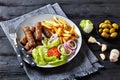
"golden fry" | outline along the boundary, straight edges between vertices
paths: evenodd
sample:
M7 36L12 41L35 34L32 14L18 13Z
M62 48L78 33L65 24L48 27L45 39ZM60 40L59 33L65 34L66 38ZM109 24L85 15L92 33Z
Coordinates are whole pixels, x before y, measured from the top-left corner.
M52 27L52 25L47 23L48 22L45 21L41 22L41 25L46 27L47 28L51 29Z
M58 36L60 40L61 43L65 42L70 39L75 40L77 40L78 36L79 37L77 33L75 31L75 27L74 26L70 26L63 18L56 18L57 17L53 16L54 17L49 20L46 20L40 23L47 28L49 28L52 34L58 34Z
M70 35L72 34L63 34L63 36L68 37L72 36Z
M65 32L63 33L70 34L70 31L66 30L63 31Z
M77 37L78 39L79 35L75 32L74 33L75 37Z
M71 34L74 34L74 27L73 25L70 31Z
M71 36L70 39L76 41L77 41L77 37L73 36Z
M65 41L69 40L70 37L63 37Z
M58 36L60 36L62 31L62 28L58 28L57 32Z

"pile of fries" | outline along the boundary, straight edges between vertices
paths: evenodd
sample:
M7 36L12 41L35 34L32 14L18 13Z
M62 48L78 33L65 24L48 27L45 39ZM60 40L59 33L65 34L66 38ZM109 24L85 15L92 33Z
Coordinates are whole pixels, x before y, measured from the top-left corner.
M56 18L56 16L53 16L50 20L46 20L41 22L42 26L44 26L50 30L52 34L58 34L58 36L60 40L61 43L65 42L71 39L72 40L77 41L78 36L79 37L77 33L75 31L75 27L74 26L70 26L63 18Z

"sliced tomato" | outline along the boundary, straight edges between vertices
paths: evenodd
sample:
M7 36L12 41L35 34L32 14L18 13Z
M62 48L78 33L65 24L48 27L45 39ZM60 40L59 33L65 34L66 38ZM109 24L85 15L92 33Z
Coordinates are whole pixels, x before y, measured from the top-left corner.
M57 47L52 47L54 48L50 48L47 53L49 57L52 56L57 56L55 57L60 58L61 54L59 52Z

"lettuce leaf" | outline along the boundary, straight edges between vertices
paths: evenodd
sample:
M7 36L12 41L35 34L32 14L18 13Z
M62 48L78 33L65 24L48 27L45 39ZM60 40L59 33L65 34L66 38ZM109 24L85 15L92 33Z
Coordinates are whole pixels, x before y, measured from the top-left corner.
M62 64L66 63L67 59L67 56L65 55L61 55L60 59L54 61L48 62L48 64L56 66L62 65Z
M81 20L80 25L84 32L88 33L92 32L92 31L94 27L93 28L93 23L89 20Z
M37 47L33 49L32 54L33 57L35 61L38 65L43 66L47 64L48 63L44 60L43 47L44 46L37 46Z
M47 38L46 37L43 41L42 39L42 43L44 47L48 48L48 49L59 45L60 43L60 42L59 38L55 39L56 40L51 40Z
M62 54L60 57L61 58L58 58L54 56L49 57L47 54L48 49L54 47L54 46L58 46L60 43L59 39L55 39L54 41L50 41L50 39L46 38L43 40L42 39L43 46L37 46L37 47L33 49L32 54L34 60L38 66L45 66L46 64L55 65L53 66L58 66L64 64L67 60L67 56L65 55L66 53L67 52L63 49L65 48L62 48L60 49Z

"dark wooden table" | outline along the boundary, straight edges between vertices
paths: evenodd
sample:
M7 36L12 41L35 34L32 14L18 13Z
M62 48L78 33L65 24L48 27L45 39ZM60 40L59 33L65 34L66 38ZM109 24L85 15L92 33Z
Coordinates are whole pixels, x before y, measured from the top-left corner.
M81 19L85 19L84 18L93 20L93 22L99 18L114 17L115 19L120 18L120 1L118 0L80 0L0 0L0 21L3 21L8 20L14 18L31 11L41 7L47 4L52 4L56 2L58 2L68 17L79 26L79 23ZM20 68L14 51L12 47L4 33L1 27L0 28L0 80L29 80L25 72L22 68ZM92 45L93 44L88 44L91 49L92 50L99 60L101 64L105 66L105 68L96 73L94 73L85 77L82 78L82 80L120 80L120 60L116 63L110 63L109 58L108 60L109 55L109 51L105 52L105 54L107 57L108 58L104 61L101 60L99 56L100 48L95 48L93 47L97 45L96 44ZM87 39L87 37L82 37L85 39ZM97 35L95 34L90 34L93 35ZM99 40L98 36L97 39ZM85 35L87 34L82 34Z

